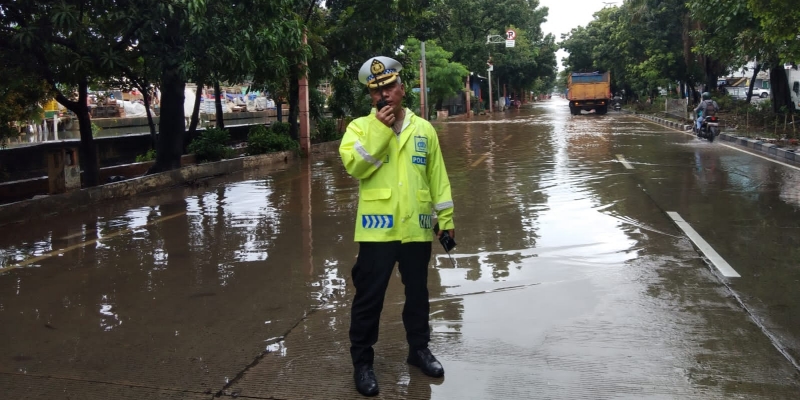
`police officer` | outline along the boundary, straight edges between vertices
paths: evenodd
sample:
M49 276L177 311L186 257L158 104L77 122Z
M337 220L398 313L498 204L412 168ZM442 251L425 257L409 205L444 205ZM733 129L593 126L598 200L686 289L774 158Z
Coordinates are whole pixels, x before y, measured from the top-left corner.
M405 289L405 303L402 316L409 348L408 363L419 368L428 376L441 377L444 373L443 367L428 348L429 336L429 302L427 286L427 276L432 247L433 211L437 214L441 234L446 230L454 238L453 207L450 185L435 130L430 123L402 106L405 91L398 74L403 66L390 57L374 57L363 64L358 79L369 88L373 106L382 105L373 109L370 115L351 121L338 148L347 173L359 180L359 198L354 240L359 243L359 253L352 271L352 280L356 290L351 312L350 340L355 384L359 393L366 396L377 395L379 390L373 367L374 352L372 346L377 342L380 316L388 283L397 261Z

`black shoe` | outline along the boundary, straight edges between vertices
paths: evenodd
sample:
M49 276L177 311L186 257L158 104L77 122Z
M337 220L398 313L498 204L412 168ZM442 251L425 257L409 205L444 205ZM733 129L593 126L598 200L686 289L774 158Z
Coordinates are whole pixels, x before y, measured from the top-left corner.
M434 356L429 349L425 348L425 349L414 350L410 351L407 361L410 365L420 368L424 374L433 377L442 377L444 374L444 370L440 362Z
M377 380L372 365L363 365L355 368L354 373L354 379L356 388L359 393L365 396L374 396L378 394L379 390Z

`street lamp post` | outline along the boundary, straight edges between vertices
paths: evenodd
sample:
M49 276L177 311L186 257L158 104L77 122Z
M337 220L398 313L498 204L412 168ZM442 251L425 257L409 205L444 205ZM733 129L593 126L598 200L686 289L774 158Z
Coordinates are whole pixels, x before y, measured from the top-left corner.
M513 47L513 45L509 45L505 36L497 35L487 35L487 40L486 44L493 44L506 43L506 47ZM490 109L490 113L493 112L492 89L492 84L491 73L493 69L493 65L491 63L491 55L489 62L488 60L489 67L488 71L489 91ZM497 91L497 95L498 101L500 96L500 87L499 78L498 76Z
M493 111L492 87L492 84L491 73L493 69L493 65L489 61L489 67L487 70L488 74L489 90L489 112L492 113Z

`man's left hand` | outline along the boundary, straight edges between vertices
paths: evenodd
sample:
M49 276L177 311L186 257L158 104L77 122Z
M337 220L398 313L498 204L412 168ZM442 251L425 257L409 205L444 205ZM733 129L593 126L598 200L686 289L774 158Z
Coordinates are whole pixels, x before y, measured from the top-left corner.
M452 239L455 240L455 234L454 229L449 229L447 231ZM444 230L440 230L437 235L437 240L440 240Z

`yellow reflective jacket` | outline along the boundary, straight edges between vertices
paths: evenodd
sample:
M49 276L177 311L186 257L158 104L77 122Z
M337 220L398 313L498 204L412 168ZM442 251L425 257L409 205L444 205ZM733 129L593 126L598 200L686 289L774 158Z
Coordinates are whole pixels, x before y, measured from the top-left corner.
M377 119L374 109L370 115L356 119L349 124L341 142L339 150L344 166L349 174L359 180L359 200L355 231L355 242L384 242L388 241L415 242L432 241L432 210L436 211L441 229L454 229L453 216L453 204L450 185L436 132L430 123L406 109L405 127L399 136Z

